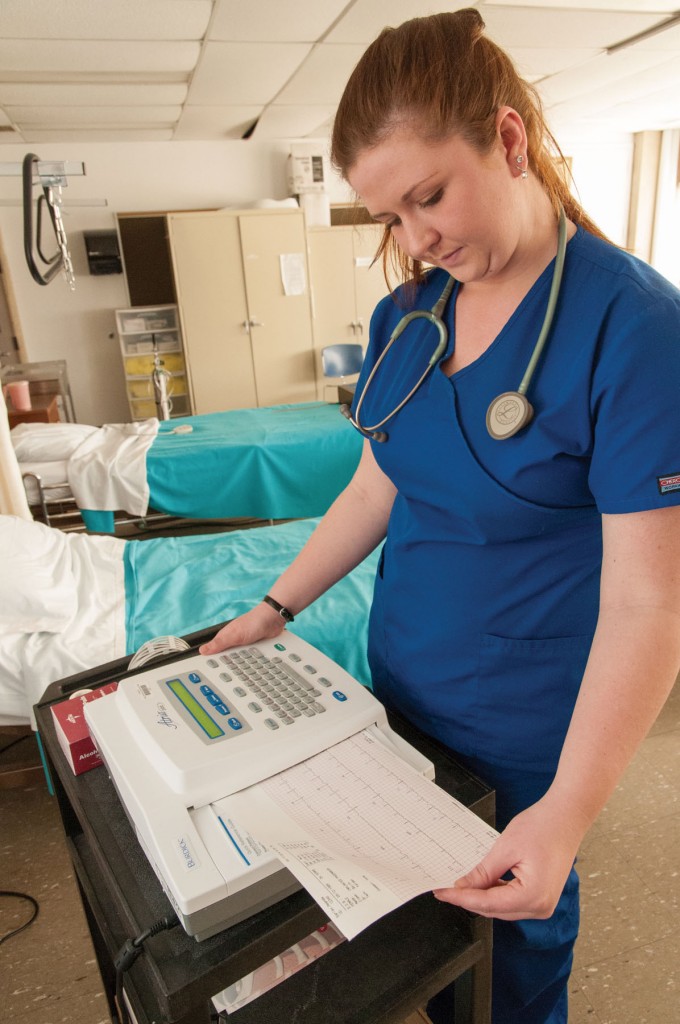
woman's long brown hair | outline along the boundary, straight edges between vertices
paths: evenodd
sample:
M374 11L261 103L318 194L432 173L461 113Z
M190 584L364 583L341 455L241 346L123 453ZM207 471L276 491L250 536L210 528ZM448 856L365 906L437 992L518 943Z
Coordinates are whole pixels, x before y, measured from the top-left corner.
M484 23L477 9L468 9L413 19L396 28L385 28L365 52L348 81L336 113L331 143L331 161L345 179L362 151L380 144L398 126L411 125L425 141L437 142L457 134L482 153L489 151L495 137L497 111L507 104L522 117L527 136L527 160L531 173L537 177L557 213L561 204L568 218L600 238L605 237L570 192L568 166L544 119L540 99L535 89L522 79L508 54L483 34ZM390 263L404 280L420 280L423 266L400 251L387 228L377 254L382 255L386 273Z

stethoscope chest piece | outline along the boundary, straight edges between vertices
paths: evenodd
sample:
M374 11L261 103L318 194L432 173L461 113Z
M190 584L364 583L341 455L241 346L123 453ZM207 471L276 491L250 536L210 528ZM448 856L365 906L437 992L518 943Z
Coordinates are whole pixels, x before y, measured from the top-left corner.
M489 405L486 416L486 428L493 439L502 440L513 436L526 426L533 417L533 407L525 396L517 391L510 391L497 396Z

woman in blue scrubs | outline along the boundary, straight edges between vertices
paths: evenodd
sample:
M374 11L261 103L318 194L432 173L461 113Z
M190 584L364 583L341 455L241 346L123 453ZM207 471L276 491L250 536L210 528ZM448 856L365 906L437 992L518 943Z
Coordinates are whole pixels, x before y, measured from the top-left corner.
M507 56L485 36L477 10L422 18L383 32L364 55L348 83L334 126L332 158L375 220L385 225L384 253L393 254L406 282L377 307L352 415L367 437L359 470L294 563L271 588L273 602L298 613L382 542L369 634L369 656L376 696L444 743L496 789L499 839L481 865L437 897L494 919L494 1024L561 1024L567 1020L566 989L578 925L577 849L673 686L680 663L680 293L652 269L607 242L571 195L554 163L554 148L533 91L518 76ZM224 628L204 652L277 634L285 622L268 601ZM558 262L560 210L565 213L563 274L548 337L524 398L516 393L542 331ZM452 278L453 286L442 313L444 333L427 319L415 319L391 345L392 331L409 310L431 310ZM443 993L428 1008L434 1021L451 1020L451 993ZM447 343L428 366L441 334Z

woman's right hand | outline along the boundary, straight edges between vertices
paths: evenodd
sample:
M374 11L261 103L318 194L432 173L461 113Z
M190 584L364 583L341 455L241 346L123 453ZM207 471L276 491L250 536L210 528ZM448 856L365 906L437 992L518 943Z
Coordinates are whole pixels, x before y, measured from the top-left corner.
M211 655L235 646L253 644L260 640L274 638L285 630L285 623L278 613L263 602L259 602L254 608L229 622L209 641L199 647L199 653L205 655Z

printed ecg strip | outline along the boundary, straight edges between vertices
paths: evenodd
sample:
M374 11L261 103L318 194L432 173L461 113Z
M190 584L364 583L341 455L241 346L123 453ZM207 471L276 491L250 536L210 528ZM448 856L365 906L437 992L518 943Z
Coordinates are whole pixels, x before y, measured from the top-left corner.
M377 872L399 898L404 901L414 896L414 880L418 879L418 891L449 885L476 865L489 850L497 834L492 828L368 734L363 732L260 784L269 797L322 846L349 860L363 864L375 864Z

